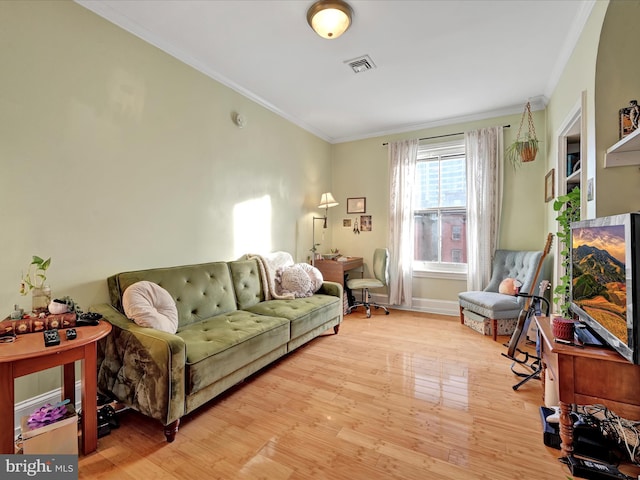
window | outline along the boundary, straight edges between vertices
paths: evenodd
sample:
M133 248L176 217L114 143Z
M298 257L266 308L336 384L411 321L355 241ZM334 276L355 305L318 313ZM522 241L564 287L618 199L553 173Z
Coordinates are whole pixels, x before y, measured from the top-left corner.
M421 145L419 149L416 170L416 185L414 203L415 238L414 249L415 270L466 273L466 162L463 140L444 144Z
M462 229L462 225L453 225L451 231L452 235L451 239L454 241L459 240L461 240Z

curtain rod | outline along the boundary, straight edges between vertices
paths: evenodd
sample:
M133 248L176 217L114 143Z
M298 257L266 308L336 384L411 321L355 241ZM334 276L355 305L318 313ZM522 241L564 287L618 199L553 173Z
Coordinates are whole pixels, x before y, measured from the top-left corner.
M428 137L420 138L419 137L419 141L432 139L441 138L452 136L461 135L465 133L466 132L457 132L455 133L445 134L441 135ZM510 128L510 125L504 125L503 128ZM383 146L388 146L388 142L386 142L381 145Z

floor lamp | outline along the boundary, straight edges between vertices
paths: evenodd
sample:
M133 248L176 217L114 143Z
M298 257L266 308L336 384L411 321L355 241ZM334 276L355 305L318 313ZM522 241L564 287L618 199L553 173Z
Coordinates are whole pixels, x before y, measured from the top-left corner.
M327 229L327 220L328 208L336 206L340 204L335 200L333 196L330 192L322 193L320 205L318 205L318 208L325 208L325 215L322 217L313 217L312 240L313 244L312 251L312 265L315 265L316 249L317 245L315 241L315 224L316 220L323 220L323 229Z

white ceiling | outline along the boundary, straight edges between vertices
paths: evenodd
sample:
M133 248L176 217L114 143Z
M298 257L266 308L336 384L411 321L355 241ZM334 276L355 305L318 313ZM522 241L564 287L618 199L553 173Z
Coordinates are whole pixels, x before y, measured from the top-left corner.
M520 112L528 99L540 108L552 92L596 0L348 0L354 11L353 25L345 34L334 40L323 40L311 30L306 21L306 12L313 0L75 0L80 4L327 141L334 143ZM344 62L368 54L378 68L357 74Z

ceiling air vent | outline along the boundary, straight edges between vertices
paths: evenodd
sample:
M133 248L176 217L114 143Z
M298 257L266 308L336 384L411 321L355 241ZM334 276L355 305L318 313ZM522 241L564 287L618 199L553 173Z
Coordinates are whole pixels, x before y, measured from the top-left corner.
M368 55L365 55L360 57L350 60L343 62L350 66L355 73L359 73L370 70L377 68L375 64Z

